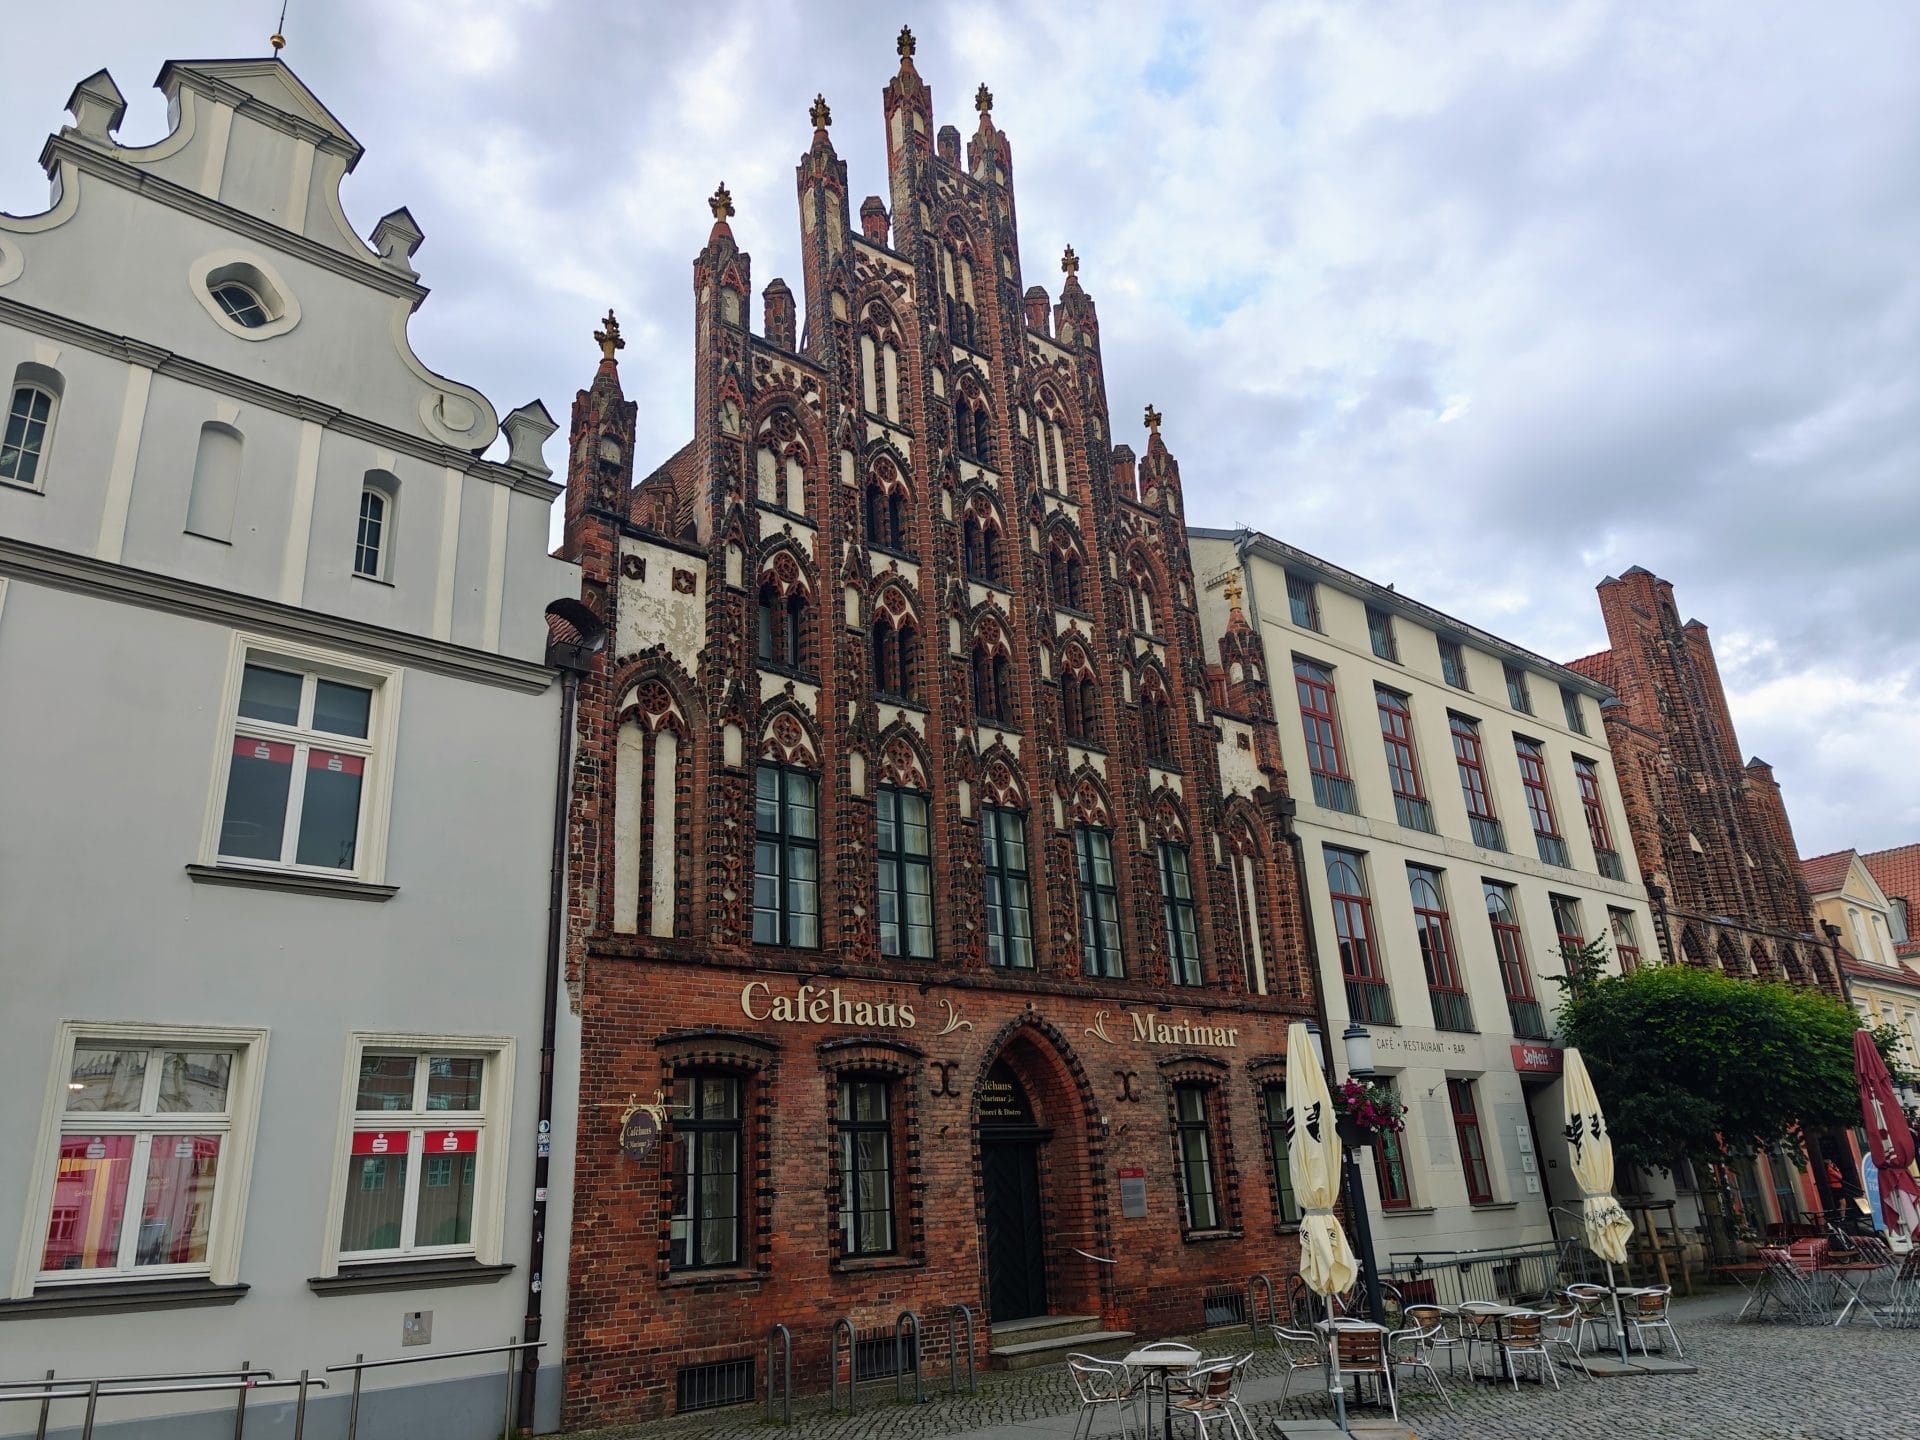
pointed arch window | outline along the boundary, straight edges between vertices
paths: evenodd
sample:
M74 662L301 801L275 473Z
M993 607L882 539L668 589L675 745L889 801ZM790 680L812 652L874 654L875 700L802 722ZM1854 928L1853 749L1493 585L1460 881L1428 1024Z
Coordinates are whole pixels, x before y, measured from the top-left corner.
M1143 688L1140 716L1144 752L1149 762L1164 767L1171 767L1174 763L1171 706L1163 690L1157 685Z
M972 697L974 712L977 718L1005 724L1010 713L1009 674L1006 656L981 642L976 644L973 654L972 677Z
M998 524L992 517L970 512L963 521L963 563L966 575L971 580L997 585L1001 583L1000 545Z
M1093 742L1097 726L1097 708L1096 689L1090 670L1077 651L1062 672L1060 681L1063 728L1068 740Z
M905 554L907 546L907 496L904 488L891 473L891 466L877 470L869 480L865 494L865 527L867 543Z
M874 687L879 694L901 699L917 698L918 662L918 630L909 622L883 614L874 621L871 632Z
M800 590L783 597L772 581L762 583L758 596L756 642L757 658L764 663L794 669L804 668L805 596Z
M1057 544L1049 553L1048 572L1049 589L1052 602L1056 607L1084 611L1083 566L1077 550L1069 546Z

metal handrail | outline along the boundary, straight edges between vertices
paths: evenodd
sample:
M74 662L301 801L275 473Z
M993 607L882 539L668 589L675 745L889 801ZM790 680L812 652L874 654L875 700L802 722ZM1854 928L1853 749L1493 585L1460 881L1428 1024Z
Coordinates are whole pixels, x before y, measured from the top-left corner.
M328 1388L327 1383L302 1370L298 1379L257 1381L252 1378L223 1382L198 1381L175 1385L133 1384L95 1380L85 1383L84 1388L57 1388L74 1382L43 1381L40 1392L0 1393L0 1401L41 1401L43 1408L35 1440L45 1440L48 1408L53 1400L85 1399L86 1408L79 1440L92 1440L99 1399L118 1397L239 1392L242 1404L236 1415L236 1437L244 1426L244 1395L253 1390L298 1388L293 1440L302 1440L308 1390Z
M926 1403L922 1371L922 1340L920 1318L914 1310L902 1310L896 1318L894 1333L896 1400L905 1400L905 1375L904 1326L910 1323L913 1340L914 1371L916 1403Z
M42 1388L52 1384L86 1386L94 1385L140 1384L150 1381L194 1381L257 1376L267 1379L274 1379L272 1370L247 1366L244 1362L241 1367L218 1370L107 1377L74 1377L56 1380L52 1371L43 1379L27 1381L0 1381L0 1390Z
M963 1319L966 1338L966 1353L968 1368L968 1393L974 1393L977 1389L975 1361L973 1312L967 1304L959 1303L951 1307L949 1322L949 1371L950 1393L959 1393L957 1375L957 1354L959 1329L953 1322L955 1318Z
M1256 1272L1248 1278L1247 1291L1247 1316L1250 1332L1258 1337L1260 1330L1254 1286L1257 1281L1266 1292L1268 1324L1278 1324L1278 1314L1274 1288L1271 1279L1263 1272Z
M787 1325L776 1323L769 1330L767 1342L767 1391L764 1417L769 1421L773 1420L775 1384L774 1348L777 1337L784 1348L783 1424L792 1425L792 1337Z
M858 1365L858 1352L857 1337L850 1317L842 1316L834 1322L830 1347L830 1414L837 1409L840 1335L843 1328L846 1332L849 1368L848 1415L853 1415L857 1403Z
M346 1440L356 1440L364 1371L375 1368L485 1355L506 1354L503 1435L512 1431L514 1392L514 1357L523 1352L540 1350L546 1342L539 1340L521 1341L515 1334L507 1345L450 1352L439 1352L366 1361L363 1353L356 1354L354 1363L326 1366L327 1373L352 1372L353 1378ZM299 1440L297 1428L295 1440Z

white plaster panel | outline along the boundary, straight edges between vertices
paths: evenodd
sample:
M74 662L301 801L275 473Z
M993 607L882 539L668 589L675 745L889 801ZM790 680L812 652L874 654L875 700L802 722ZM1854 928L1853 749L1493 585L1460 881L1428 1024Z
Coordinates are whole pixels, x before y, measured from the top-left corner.
M1222 788L1225 793L1251 797L1267 781L1258 766L1252 727L1220 717L1223 739L1217 751ZM1248 748L1241 748L1238 739L1242 735L1248 739Z
M696 673L705 638L705 576L703 563L694 557L640 539L622 540L622 568L617 613L616 658L623 658L660 643L690 673ZM684 594L671 588L674 570L690 571L695 577L694 594ZM644 565L644 578L635 578L626 573L626 557L633 557Z

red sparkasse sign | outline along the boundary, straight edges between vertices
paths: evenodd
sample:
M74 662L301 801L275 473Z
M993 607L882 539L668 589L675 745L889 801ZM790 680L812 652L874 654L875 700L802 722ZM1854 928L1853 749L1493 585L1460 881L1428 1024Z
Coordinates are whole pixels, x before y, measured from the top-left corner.
M408 1133L404 1131L356 1131L352 1138L351 1153L355 1155L406 1155L408 1147Z
M1144 1167L1119 1167L1117 1176L1122 1179L1143 1179L1145 1175Z
M423 1154L429 1156L438 1154L471 1153L477 1149L477 1130L429 1130L424 1133Z
M1542 1044L1516 1043L1510 1046L1515 1070L1523 1074L1560 1074L1563 1070L1563 1052L1559 1047Z

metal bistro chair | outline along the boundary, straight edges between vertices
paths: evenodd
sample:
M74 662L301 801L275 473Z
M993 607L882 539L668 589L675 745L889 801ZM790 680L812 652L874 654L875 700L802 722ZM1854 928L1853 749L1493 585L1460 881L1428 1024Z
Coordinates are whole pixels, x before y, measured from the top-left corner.
M1450 1413L1454 1407L1433 1363L1436 1343L1453 1343L1445 1336L1444 1327L1437 1320L1429 1327L1418 1326L1393 1332L1386 1339L1391 1367L1421 1371L1428 1374L1434 1389ZM1437 1309L1423 1306L1416 1309Z
M1900 1328L1920 1326L1920 1247L1907 1252L1891 1283L1889 1297L1884 1313L1889 1323Z
M1355 1404L1360 1403L1360 1377L1376 1376L1384 1387L1392 1417L1398 1421L1397 1398L1387 1346L1387 1332L1378 1326L1355 1324L1338 1327L1331 1334L1336 1357L1338 1377L1343 1381L1351 1376L1355 1383Z
M1790 1320L1803 1324L1824 1323L1830 1314L1827 1304L1808 1271L1803 1269L1791 1252L1783 1248L1767 1247L1758 1252L1768 1268L1764 1276L1758 1302L1753 1311L1755 1319L1764 1318L1767 1303L1772 1302Z
M1516 1392L1518 1387L1517 1360L1524 1356L1536 1359L1558 1391L1559 1387L1556 1370L1544 1339L1544 1317L1537 1313L1508 1314L1505 1318L1505 1332L1495 1341L1496 1349L1503 1359L1511 1386Z
M1465 1301L1455 1311L1465 1345L1469 1375L1475 1375L1474 1362L1476 1347L1485 1347L1497 1353L1500 1320L1509 1312L1510 1307L1495 1302L1481 1301Z
M1281 1400L1283 1405L1290 1394L1290 1388L1296 1374L1303 1370L1326 1370L1328 1363L1327 1353L1318 1335L1308 1330L1298 1330L1273 1324L1270 1329L1286 1369Z
M1069 1373L1080 1403L1080 1412L1073 1431L1074 1440L1091 1440L1096 1416L1104 1408L1111 1407L1120 1413L1121 1436L1131 1436L1127 1421L1128 1412L1137 1414L1144 1387L1118 1362L1076 1353L1066 1356ZM1147 1422L1142 1418L1139 1427L1143 1440L1147 1433ZM1084 1437L1081 1428L1082 1420L1085 1424Z
M1197 1366L1189 1372L1190 1393L1171 1403L1169 1413L1182 1415L1194 1421L1197 1440L1206 1440L1211 1425L1224 1421L1226 1428L1238 1440L1255 1440L1251 1433L1244 1433L1234 1413L1238 1403L1233 1393L1235 1374L1239 1363L1231 1359L1220 1359Z
M1456 1354L1467 1347L1467 1339L1461 1334L1459 1317L1454 1310L1432 1303L1423 1302L1409 1305L1406 1310L1409 1326L1414 1329L1429 1332L1430 1337L1422 1343L1430 1354L1444 1351L1449 1361L1449 1374L1456 1373Z
M1566 1286L1565 1297L1577 1308L1578 1316L1575 1339L1576 1353L1592 1339L1595 1352L1612 1344L1614 1318L1610 1293L1602 1286L1584 1283Z
M1577 1303L1569 1303L1561 1308L1547 1311L1542 1313L1544 1344L1550 1349L1558 1347L1565 1351L1564 1359L1570 1370L1576 1367L1590 1380L1595 1378L1579 1348L1584 1323L1581 1310Z
M1662 1330L1672 1341L1676 1354L1684 1359L1684 1351L1669 1319L1670 1286L1649 1287L1632 1297L1633 1304L1627 1313L1627 1325L1642 1354L1647 1354L1646 1336L1650 1333Z

